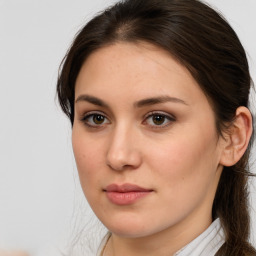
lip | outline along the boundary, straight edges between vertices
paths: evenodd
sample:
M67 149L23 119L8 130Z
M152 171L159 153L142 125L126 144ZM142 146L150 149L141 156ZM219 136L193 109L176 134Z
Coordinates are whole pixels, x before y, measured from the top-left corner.
M150 189L143 188L137 185L126 183L125 184L119 185L115 184L111 184L106 187L105 191L108 192L117 192L121 193L132 192L150 192L154 190Z
M127 183L125 184L120 185L114 184L108 185L103 191L105 192L107 197L110 201L111 202L117 205L129 205L134 203L138 200L150 194L154 190L150 189L144 188L137 185Z

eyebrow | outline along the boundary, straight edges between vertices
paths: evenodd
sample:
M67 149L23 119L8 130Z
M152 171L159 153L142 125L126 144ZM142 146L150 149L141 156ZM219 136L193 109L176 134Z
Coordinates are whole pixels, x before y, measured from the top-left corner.
M85 94L81 95L78 97L77 98L75 101L75 103L81 102L82 100L82 102L85 101L98 106L109 108L108 104L106 103L102 100L96 97L88 95L83 95Z
M138 101L134 103L134 107L136 108L140 108L145 106L149 106L153 105L167 102L180 103L185 105L189 105L183 100L175 97L169 97L171 96L163 95L165 96L160 96L143 99ZM84 94L79 96L78 96L74 103L76 103L85 101L98 106L103 107L110 108L109 105L102 100L96 97L90 95L86 95Z
M165 96L154 97L140 100L140 101L134 103L134 106L138 108L140 107L153 105L167 102L180 103L185 105L189 105L183 100L175 97L169 97L171 96L163 95Z

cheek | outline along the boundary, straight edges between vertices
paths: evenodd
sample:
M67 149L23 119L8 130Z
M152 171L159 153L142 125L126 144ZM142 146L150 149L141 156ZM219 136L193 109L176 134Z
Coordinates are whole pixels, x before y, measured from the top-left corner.
M178 189L189 190L193 193L193 189L200 186L205 188L214 176L218 164L218 153L216 145L215 131L205 131L205 132L198 130L198 131L190 134L185 132L186 136L177 136L174 138L161 144L156 147L151 147L148 153L151 157L149 161L154 170L159 173L158 177L163 179L163 182L168 184L166 187L173 190Z
M215 190L214 183L216 171L216 157L214 157L214 147L209 145L214 145L213 140L206 137L202 140L198 141L197 136L194 135L189 137L176 139L169 143L162 145L160 149L148 153L152 156L150 164L152 172L154 172L154 182L159 195L162 198L156 208L162 209L163 219L180 220L192 212L199 207L204 207L210 203Z
M97 180L100 175L101 168L100 167L103 161L101 152L102 150L101 146L93 141L87 136L83 136L80 131L73 128L72 136L72 140L73 150L76 162L77 168L79 174L80 182L84 191L92 185L97 182Z

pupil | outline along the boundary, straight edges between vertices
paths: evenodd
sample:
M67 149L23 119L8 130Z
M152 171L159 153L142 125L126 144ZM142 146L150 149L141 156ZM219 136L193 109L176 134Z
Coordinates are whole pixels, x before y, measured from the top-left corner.
M100 124L103 123L104 119L105 118L101 115L94 115L93 120L96 124Z
M165 117L160 115L157 115L153 117L153 121L156 125L160 125L163 124Z

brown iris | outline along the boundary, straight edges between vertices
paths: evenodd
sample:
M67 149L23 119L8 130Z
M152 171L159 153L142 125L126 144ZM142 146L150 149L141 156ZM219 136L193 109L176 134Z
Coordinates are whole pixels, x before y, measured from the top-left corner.
M152 119L153 119L153 123L156 125L162 125L163 124L165 120L165 116L161 115L154 115Z
M97 114L93 116L93 121L94 123L99 125L103 123L105 119L105 117L101 115L97 115Z

